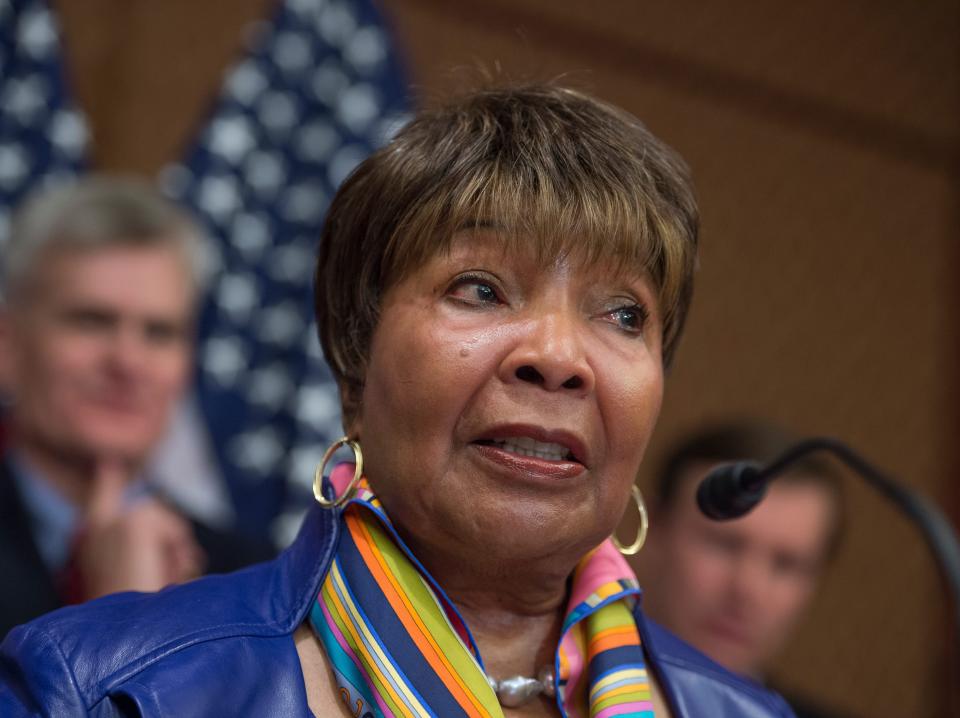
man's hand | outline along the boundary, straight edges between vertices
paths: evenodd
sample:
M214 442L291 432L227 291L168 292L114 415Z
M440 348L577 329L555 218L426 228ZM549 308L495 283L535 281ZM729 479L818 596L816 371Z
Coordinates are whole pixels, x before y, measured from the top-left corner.
M80 543L75 549L78 568L82 577L84 600L123 590L156 591L168 585L192 579L200 575L204 560L202 551L196 543L189 523L157 499L145 498L130 506L124 506L123 496L128 474L121 461L101 461L96 467L91 494L84 517Z

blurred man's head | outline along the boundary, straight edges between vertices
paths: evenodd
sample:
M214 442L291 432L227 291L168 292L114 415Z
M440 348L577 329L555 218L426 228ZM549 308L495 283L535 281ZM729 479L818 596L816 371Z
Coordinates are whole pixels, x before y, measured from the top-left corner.
M8 413L13 447L29 456L83 462L107 457L135 464L142 462L165 431L173 407L183 391L190 367L193 313L197 293L196 258L200 243L198 231L184 212L141 182L100 178L39 195L25 205L15 219L3 259L3 307L0 313L0 381L12 404Z
M790 446L789 438L768 427L747 423L710 429L688 439L671 454L660 477L651 512L651 536L641 559L646 580L645 606L654 618L722 664L742 674L762 677L810 600L823 567L837 546L842 515L838 480L829 464L812 459L804 462L772 484L764 500L749 515L733 521L717 522L704 517L694 502L699 481L716 465L744 459L769 460Z

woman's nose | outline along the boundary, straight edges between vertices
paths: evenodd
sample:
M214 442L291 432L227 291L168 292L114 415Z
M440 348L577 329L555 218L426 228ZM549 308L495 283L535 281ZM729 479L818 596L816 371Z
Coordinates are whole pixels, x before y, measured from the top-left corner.
M548 391L566 391L576 394L587 394L594 390L595 376L585 350L585 339L579 317L570 316L565 312L555 312L548 315L532 318L523 323L515 344L501 366L501 378L508 383L519 382L538 386Z

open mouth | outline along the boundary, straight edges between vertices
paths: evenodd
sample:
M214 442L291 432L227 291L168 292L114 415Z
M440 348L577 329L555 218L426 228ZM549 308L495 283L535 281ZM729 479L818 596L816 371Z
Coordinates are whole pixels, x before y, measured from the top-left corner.
M541 442L529 437L511 437L507 438L496 438L479 440L475 443L487 446L492 446L511 453L552 461L578 461L569 448L561 444L549 442Z

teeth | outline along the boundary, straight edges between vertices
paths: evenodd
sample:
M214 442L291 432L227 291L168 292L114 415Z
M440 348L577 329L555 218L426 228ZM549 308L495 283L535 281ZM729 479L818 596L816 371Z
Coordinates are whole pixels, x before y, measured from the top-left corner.
M540 442L528 437L512 437L507 439L494 439L493 443L501 448L516 454L549 460L560 461L565 459L569 453L566 447L557 443Z

